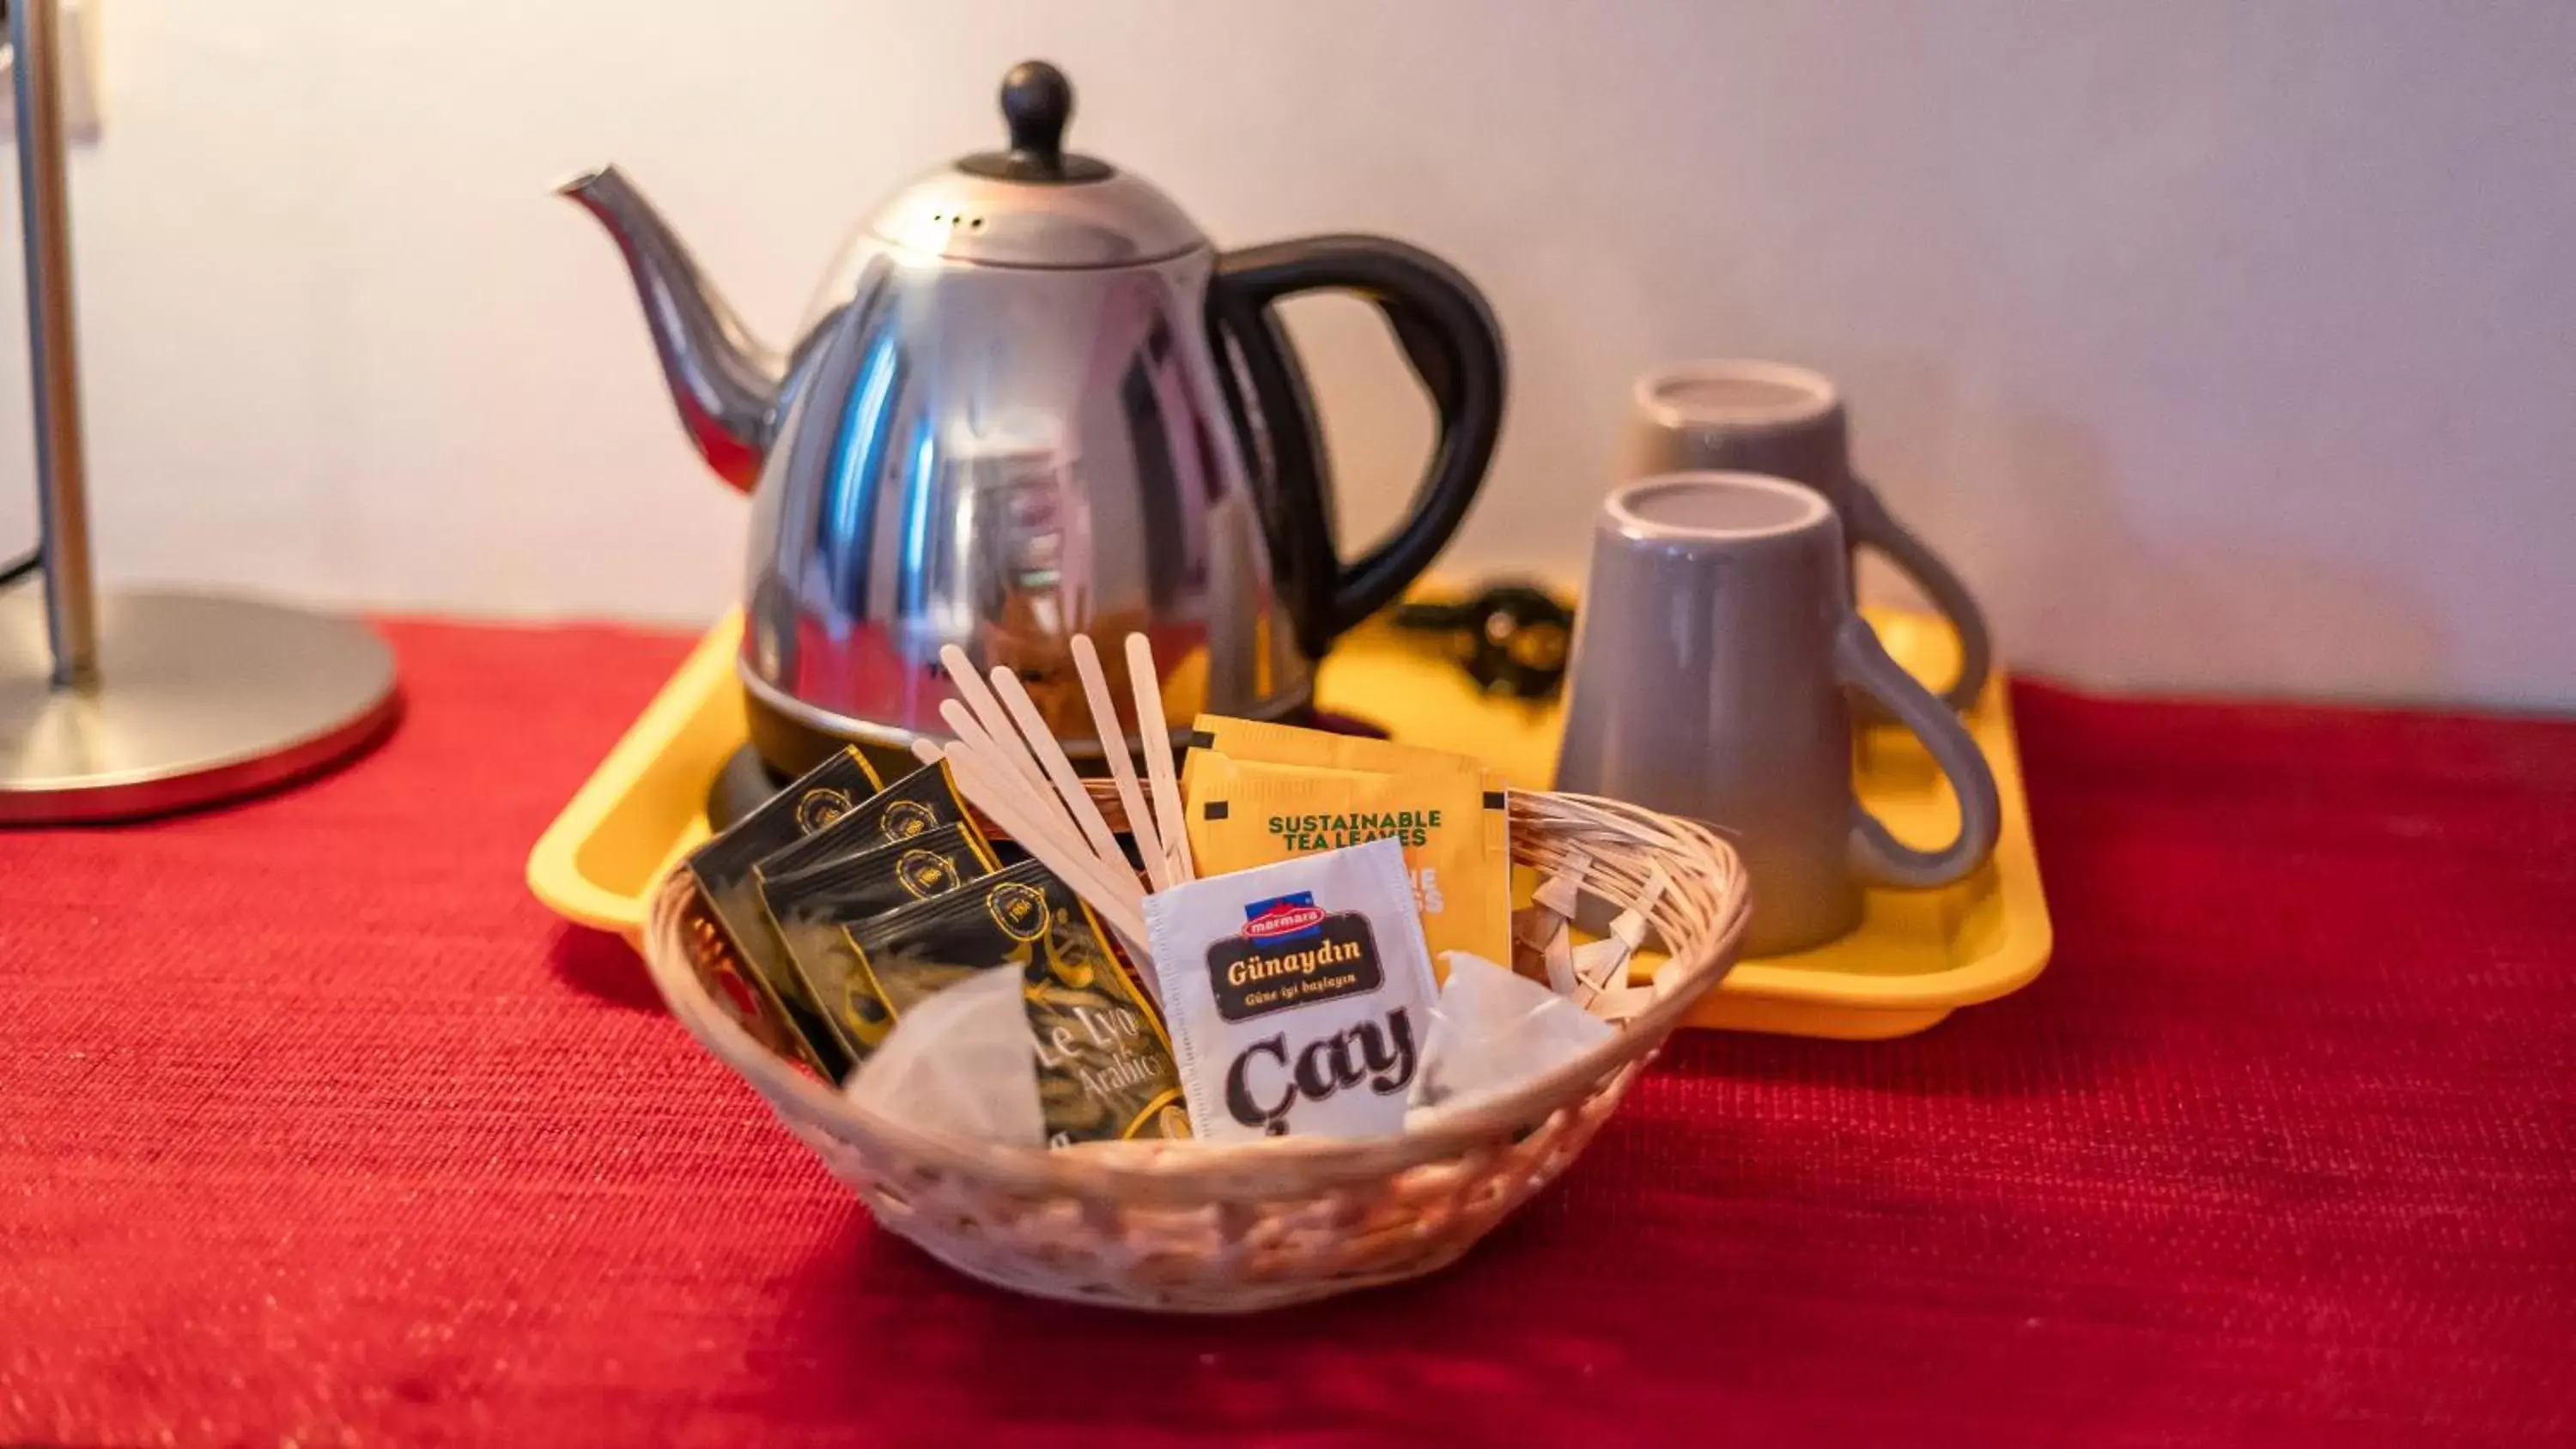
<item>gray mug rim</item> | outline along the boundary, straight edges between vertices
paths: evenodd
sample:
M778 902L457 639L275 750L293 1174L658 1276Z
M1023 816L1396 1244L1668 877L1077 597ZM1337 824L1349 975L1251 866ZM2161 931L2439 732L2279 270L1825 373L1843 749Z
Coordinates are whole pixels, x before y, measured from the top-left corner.
M1646 372L1633 384L1633 402L1639 413L1659 427L1673 430L1727 428L1746 432L1805 428L1835 413L1843 404L1837 385L1823 373L1794 364L1749 358L1720 358L1674 364ZM1797 389L1809 395L1804 404L1765 416L1695 410L1664 395L1666 390L1685 383L1740 381L1762 382Z
M1602 505L1602 521L1620 537L1633 542L1718 547L1755 541L1795 537L1835 527L1836 516L1830 502L1821 492L1792 480L1751 472L1720 470L1678 470L1631 480L1610 491ZM1642 494L1678 488L1711 488L1717 487L1763 492L1800 506L1800 514L1779 524L1752 528L1729 528L1671 523L1640 515L1631 504Z

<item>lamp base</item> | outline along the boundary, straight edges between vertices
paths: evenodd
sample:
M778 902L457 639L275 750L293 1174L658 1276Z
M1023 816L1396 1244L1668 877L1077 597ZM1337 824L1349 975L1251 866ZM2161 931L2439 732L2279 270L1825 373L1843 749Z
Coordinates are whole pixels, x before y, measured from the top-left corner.
M174 812L266 791L341 761L380 740L400 713L392 651L371 629L356 621L237 598L173 593L107 594L98 599L98 680L74 689L53 687L43 608L37 590L21 589L0 597L0 825L106 822Z

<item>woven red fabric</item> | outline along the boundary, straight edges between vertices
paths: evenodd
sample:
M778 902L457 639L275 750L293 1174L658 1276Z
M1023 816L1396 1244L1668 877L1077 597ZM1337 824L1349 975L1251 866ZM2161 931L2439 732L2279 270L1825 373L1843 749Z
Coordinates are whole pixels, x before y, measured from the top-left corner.
M2032 988L1907 1041L1870 1045L1696 1035L1672 1051L1582 1163L1457 1269L1435 1280L1249 1322L1147 1320L1028 1302L964 1282L890 1237L665 1016L622 944L558 925L521 888L524 851L681 654L681 641L631 633L396 626L412 711L381 753L300 793L136 829L0 834L0 1440L95 1444L1058 1442L1081 1434L1136 1447L1201 1436L1436 1442L2570 1442L2576 1404L2576 724L2101 701L2034 685L2015 691L2058 957Z

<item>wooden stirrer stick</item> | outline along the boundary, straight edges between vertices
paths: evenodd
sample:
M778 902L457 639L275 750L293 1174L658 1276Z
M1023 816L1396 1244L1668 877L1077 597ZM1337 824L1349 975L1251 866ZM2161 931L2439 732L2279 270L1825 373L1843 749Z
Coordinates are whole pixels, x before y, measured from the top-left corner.
M1019 845L1068 884L1132 944L1146 938L1139 893L1133 877L1122 871L1108 873L1094 856L1036 824L1025 792L1009 785L971 751L961 757L953 751L949 761L970 800L1008 830Z
M1005 777L1028 787L1036 798L1031 802L1038 812L1070 838L1079 834L1072 820L1023 748L1016 732L1007 728L1003 740L996 740L986 732L980 720L956 700L946 700L940 704L940 713L957 737L958 744L982 755Z
M1052 811L1052 793L1033 791L1007 767L997 762L986 745L961 741L947 748L946 761L962 786L965 773L974 771L985 783L986 794L999 793L1010 797L1007 803L1015 817L1065 850L1090 854L1068 822ZM1015 836L1025 833L1021 827L1004 822L1004 828Z
M1079 831L1105 866L1133 874L1108 825L1059 742L1041 718L1023 683L1010 670L996 669L990 674L996 693L1013 718Z
M1125 643L1142 747L1152 788L1158 830L1176 883L1185 883L1195 878L1186 836L1186 822L1171 754L1169 729L1162 706L1160 682L1148 639L1141 633L1128 634Z
M1132 870L1121 857L1112 873L1096 879L1073 862L1090 858L1056 834L1053 826L1021 812L1028 798L1015 777L988 763L974 745L964 745L943 752L933 745L915 752L948 765L962 793L1091 904L1139 969L1132 975L1155 1005L1161 1005L1159 982L1153 977L1149 940L1141 917L1142 899ZM994 802L998 795L1010 797L996 812Z
M1049 787L1035 760L1018 748L1017 736L1008 715L963 650L954 644L942 647L940 657L951 678L958 697L977 720L985 737L997 748L997 763L1005 763L1041 792ZM942 716L948 717L943 703Z
M1159 836L1127 750L1125 733L1094 643L1087 634L1075 634L1069 644L1092 713L1096 735L1106 755L1118 795L1148 875L1156 889L1164 889L1175 883Z

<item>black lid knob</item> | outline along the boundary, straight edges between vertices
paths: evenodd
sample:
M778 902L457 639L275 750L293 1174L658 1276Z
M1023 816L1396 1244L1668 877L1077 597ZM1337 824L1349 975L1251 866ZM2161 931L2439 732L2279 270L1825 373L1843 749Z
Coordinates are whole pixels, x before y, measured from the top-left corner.
M1063 135L1074 103L1070 83L1059 69L1044 61L1031 60L1013 67L1004 78L1001 91L1001 106L1008 128L1010 150L1035 166L1052 172L1061 168Z
M1027 182L1093 181L1110 175L1109 167L1091 158L1066 154L1063 148L1064 135L1073 107L1073 91L1063 72L1046 61L1032 60L1015 65L1004 77L1000 94L1001 109L1008 129L1008 151L980 154L963 159L960 167L973 174Z

